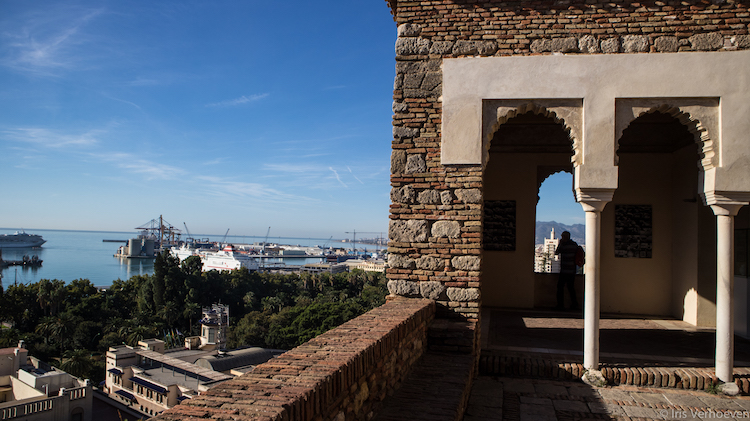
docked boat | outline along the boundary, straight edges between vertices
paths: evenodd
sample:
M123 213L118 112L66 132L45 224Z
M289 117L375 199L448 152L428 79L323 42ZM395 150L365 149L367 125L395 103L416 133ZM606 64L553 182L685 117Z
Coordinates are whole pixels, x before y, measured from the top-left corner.
M231 245L225 245L223 249L218 251L201 248L195 248L188 244L184 244L179 247L172 247L170 252L178 258L181 262L192 256L200 256L202 263L202 271L205 272L212 270L217 270L221 271L238 269L244 267L251 271L256 271L260 268L256 259L238 251Z
M5 248L27 248L38 247L47 242L40 235L28 234L23 231L17 232L14 234L4 234L0 235L0 249Z
M244 267L251 271L256 271L260 268L256 259L240 252L236 251L232 245L226 245L222 250L214 252L206 251L199 253L203 264L202 271L218 270L221 271L238 269Z

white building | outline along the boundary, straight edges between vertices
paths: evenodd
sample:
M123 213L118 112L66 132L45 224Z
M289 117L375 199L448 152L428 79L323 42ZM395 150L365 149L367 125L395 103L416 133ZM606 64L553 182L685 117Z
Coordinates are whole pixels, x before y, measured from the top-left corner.
M110 397L138 411L148 417L154 416L186 399L194 397L220 382L233 378L232 376L201 367L164 353L164 342L155 338L139 342L139 349L125 345L108 348L106 366L107 370L105 382L106 390Z
M560 262L559 255L556 255L555 252L559 244L559 240L555 235L555 231L552 227L550 238L544 238L544 245L538 246L535 250L535 272L540 273L560 273Z
M0 420L47 421L92 421L92 388L88 380L81 380L65 372L50 366L36 358L28 356L28 352L20 342L18 347L0 349Z

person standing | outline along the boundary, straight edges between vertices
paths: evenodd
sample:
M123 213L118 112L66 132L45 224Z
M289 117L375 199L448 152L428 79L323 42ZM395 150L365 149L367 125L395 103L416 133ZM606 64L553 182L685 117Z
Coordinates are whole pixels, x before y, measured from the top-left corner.
M570 238L570 232L564 231L561 235L561 240L555 252L555 254L560 256L560 271L557 286L557 303L556 310L562 310L565 308L564 303L564 291L567 287L570 297L570 309L577 310L579 307L575 287L575 277L577 270L576 256L578 252L579 248L578 244Z

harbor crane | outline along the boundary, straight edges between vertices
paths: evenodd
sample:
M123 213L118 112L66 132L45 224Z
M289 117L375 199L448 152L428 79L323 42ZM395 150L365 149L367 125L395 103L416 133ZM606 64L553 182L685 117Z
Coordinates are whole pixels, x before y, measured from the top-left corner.
M161 214L158 219L153 219L145 224L134 229L141 230L143 238L153 238L159 242L159 247L163 248L167 245L175 244L175 237L180 235L181 231L173 226L165 220Z
M382 242L382 232L363 232L361 231L358 233L363 234L379 234L379 240L377 243L377 250L379 253L379 247ZM353 251L356 258L356 237L357 231L355 230L351 232L344 232L348 234L351 233L353 234Z
M262 243L261 253L259 254L263 255L265 254L265 250L270 233L270 231L271 227L269 225L263 244Z

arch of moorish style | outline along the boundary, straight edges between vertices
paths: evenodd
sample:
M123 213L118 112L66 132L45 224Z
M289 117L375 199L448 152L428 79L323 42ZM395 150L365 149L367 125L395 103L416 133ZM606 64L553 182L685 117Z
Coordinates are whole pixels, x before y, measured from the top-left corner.
M625 130L640 116L656 113L674 117L692 133L700 146L696 191L704 205L710 207L716 221L715 252L716 281L715 318L717 336L716 351L716 373L720 380L731 383L733 362L733 223L739 209L750 202L750 104L750 78L746 77L746 65L750 60L750 51L736 51L721 54L700 52L673 54L487 57L483 58L447 58L443 60L441 162L444 166L475 165L487 168L491 140L498 128L515 116L528 112L549 117L566 128L573 143L572 163L576 198L585 211L587 258L585 270L584 327L584 367L595 370L599 368L599 316L601 308L602 278L611 259L602 257L602 211L612 201L619 186L619 142ZM685 300L686 319L700 319L706 311ZM482 300L485 304L492 301L482 280Z

